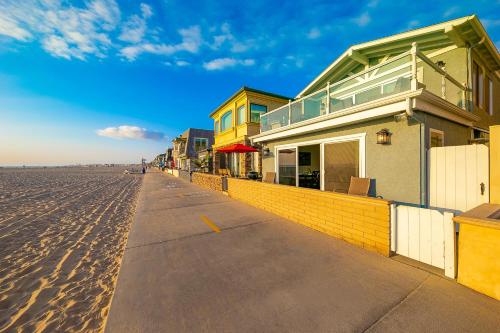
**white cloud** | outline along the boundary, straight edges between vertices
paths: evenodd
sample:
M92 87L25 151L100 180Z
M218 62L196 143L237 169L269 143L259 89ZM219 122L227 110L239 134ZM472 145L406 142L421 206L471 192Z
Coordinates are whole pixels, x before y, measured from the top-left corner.
M247 59L241 60L233 58L219 58L208 62L203 63L203 67L207 70L209 71L220 70L231 67L234 67L238 65L247 66L252 66L256 63L254 59Z
M151 7L152 6L146 5L148 4L141 3L140 6L143 17L148 18L152 16L153 15L153 11Z
M141 9L142 16L136 15L130 16L128 20L123 24L122 28L122 32L118 38L123 41L133 43L138 43L142 41L147 31L147 19L153 15L153 9L148 5L141 3L140 7Z
M107 50L111 44L109 33L114 30L120 21L120 10L115 0L95 0L86 2L84 7L76 7L63 2L46 0L41 2L27 1L0 3L0 12L5 13L0 20L0 34L7 35L19 40L25 40L32 36L38 37L46 51L56 57L85 59L90 54L100 57L104 57ZM5 32L6 21L10 24Z
M148 53L158 55L171 55L175 53L183 51L193 53L197 53L202 43L201 31L199 26L193 26L186 29L181 29L178 31L182 38L182 41L178 44L173 44L173 45L161 43L162 44L148 43L149 42L125 47L120 50L120 54L129 61L134 61L141 53Z
M31 38L32 36L30 32L18 26L18 23L14 20L4 15L0 14L0 35L5 35L10 37L21 41L25 41Z
M183 60L178 60L174 63L178 66L181 67L183 67L191 65L191 63Z
M481 21L485 28L490 28L495 27L500 25L500 19L481 19Z
M312 28L307 34L307 38L312 40L315 39L319 38L321 35L321 31L317 28Z
M408 30L413 29L420 25L420 21L418 20L411 20L408 24L406 29Z
M96 131L97 135L117 139L125 139L142 140L147 139L151 140L158 141L165 139L165 134L160 132L152 131L136 126L123 125L116 127L108 127L104 129L100 129Z
M363 27L369 24L371 20L371 18L368 12L364 12L359 16L353 19L353 22L358 25L358 26Z

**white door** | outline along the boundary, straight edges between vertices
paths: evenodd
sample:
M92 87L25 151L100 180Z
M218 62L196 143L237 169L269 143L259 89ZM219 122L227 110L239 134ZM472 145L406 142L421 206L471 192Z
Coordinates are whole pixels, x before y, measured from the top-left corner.
M480 144L476 145L453 146L443 147L436 147L430 148L428 152L429 170L429 203L431 208L445 208L463 212L471 209L481 204L489 202L489 150L487 146Z
M401 205L393 205L391 217L391 251L396 253L438 268L444 269L447 277L455 278L455 231L453 221L453 213L440 211L436 209L430 209Z

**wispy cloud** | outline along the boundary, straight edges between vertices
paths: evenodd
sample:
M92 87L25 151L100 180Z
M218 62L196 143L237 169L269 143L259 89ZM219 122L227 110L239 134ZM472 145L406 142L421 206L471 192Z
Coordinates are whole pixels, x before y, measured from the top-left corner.
M197 53L202 42L201 32L199 26L193 26L186 29L181 29L178 31L183 40L177 44L153 43L149 42L127 46L121 49L120 54L129 61L134 61L140 54L147 53L158 55L171 55L175 53L183 51L193 53Z
M25 41L31 38L32 34L28 31L24 29L19 26L17 21L12 18L10 18L5 15L0 13L0 35L4 35L21 41Z
M353 22L358 25L358 26L363 27L367 25L371 22L371 17L369 13L367 12L365 12L363 13L357 17L353 18Z
M320 37L321 35L321 31L317 28L312 28L307 34L307 38L310 39L316 39Z
M254 59L247 59L241 60L233 58L218 58L204 63L203 66L206 70L211 71L220 70L231 67L234 67L238 65L247 66L252 66L256 63Z
M96 131L97 135L110 138L117 139L125 139L142 140L147 139L156 141L160 141L165 139L165 134L161 132L152 131L147 129L135 126L124 125L116 127L109 127L102 129Z
M453 6L449 8L443 13L443 17L445 18L448 18L455 15L459 12L460 8L457 6Z

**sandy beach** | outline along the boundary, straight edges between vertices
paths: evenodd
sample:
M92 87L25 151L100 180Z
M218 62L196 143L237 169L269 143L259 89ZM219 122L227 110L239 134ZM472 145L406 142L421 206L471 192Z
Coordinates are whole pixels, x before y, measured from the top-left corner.
M123 168L111 167L75 168L0 169L0 332L53 332L57 331L76 332L103 331L135 207L137 197L142 181L142 175L123 175Z

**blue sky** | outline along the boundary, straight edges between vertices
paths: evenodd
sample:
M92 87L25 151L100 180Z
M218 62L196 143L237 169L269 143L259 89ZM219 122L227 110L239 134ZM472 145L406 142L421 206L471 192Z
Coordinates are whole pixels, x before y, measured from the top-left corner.
M293 97L310 81L350 45L471 14L477 14L496 45L500 46L500 1L376 1L253 1L240 4L236 1L210 1L198 2L174 0L115 1L111 0L65 1L52 0L38 1L0 0L0 165L135 162L142 156L150 159L170 145L170 140L188 127L213 128L208 114L242 85Z

